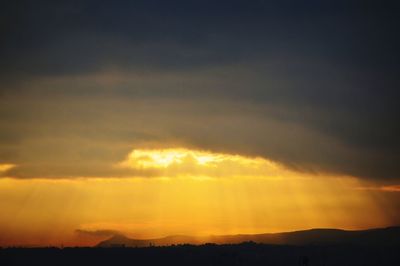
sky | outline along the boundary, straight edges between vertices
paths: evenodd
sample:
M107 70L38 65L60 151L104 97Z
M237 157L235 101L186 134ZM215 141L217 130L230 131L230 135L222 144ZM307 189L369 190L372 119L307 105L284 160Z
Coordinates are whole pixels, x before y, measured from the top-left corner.
M9 1L0 4L0 246L19 245L91 245L118 232L132 237L145 238L180 234L197 235L275 232L325 227L355 229L400 225L400 180L399 65L400 55L399 18L400 4L395 1L242 1L238 0L134 1Z

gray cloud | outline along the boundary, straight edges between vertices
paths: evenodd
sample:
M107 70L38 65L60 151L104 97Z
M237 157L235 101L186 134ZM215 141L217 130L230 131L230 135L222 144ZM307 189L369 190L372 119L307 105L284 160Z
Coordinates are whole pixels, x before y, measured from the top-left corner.
M0 14L2 19L0 57L0 163L14 163L18 166L7 173L13 177L124 176L132 173L118 172L111 165L122 160L132 148L150 143L162 145L184 145L199 148L267 157L302 171L320 171L352 175L379 180L398 180L400 151L398 112L398 88L400 84L398 69L400 39L396 33L400 23L397 14L398 4L387 1L383 3L348 1L294 3L287 1L277 3L262 1L167 1L136 1L132 3L108 3L100 1L23 2L6 4Z

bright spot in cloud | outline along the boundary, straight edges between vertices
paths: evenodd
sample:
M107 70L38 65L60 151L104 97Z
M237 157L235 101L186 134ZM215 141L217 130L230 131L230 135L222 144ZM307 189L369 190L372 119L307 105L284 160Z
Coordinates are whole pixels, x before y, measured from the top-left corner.
M140 170L151 170L154 176L186 176L209 177L238 176L258 176L277 177L290 172L282 166L272 161L257 157L250 157L238 155L222 153L217 153L200 150L194 150L183 148L169 148L167 149L136 149L131 152L124 161L116 165L119 167Z
M0 173L2 172L6 172L6 171L11 169L15 167L17 165L11 164L0 164Z

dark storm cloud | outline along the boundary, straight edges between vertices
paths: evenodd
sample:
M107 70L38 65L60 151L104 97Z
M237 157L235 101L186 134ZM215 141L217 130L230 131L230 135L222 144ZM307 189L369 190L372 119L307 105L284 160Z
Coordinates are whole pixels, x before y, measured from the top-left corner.
M109 165L123 158L132 147L144 142L177 143L215 150L265 156L297 169L324 171L374 178L399 178L400 136L398 97L400 48L398 3L387 1L122 1L8 1L1 8L0 83L0 116L2 120L0 139L0 162L12 162L21 166L10 170L14 176L91 176L112 175Z
M7 61L2 61L2 66L5 70L44 74L81 73L85 71L93 71L107 65L116 65L125 67L174 68L183 68L227 62L262 60L274 55L285 55L292 60L302 56L325 57L330 60L358 63L391 64L395 67L398 57L386 50L395 49L399 41L395 33L397 12L395 6L384 4L371 4L366 1L360 2L344 1L338 4L334 1L310 1L305 4L286 2L275 3L268 1L133 1L119 3L103 1L67 1L63 2L43 1L11 1L2 11L3 23L2 32L3 38L2 51Z

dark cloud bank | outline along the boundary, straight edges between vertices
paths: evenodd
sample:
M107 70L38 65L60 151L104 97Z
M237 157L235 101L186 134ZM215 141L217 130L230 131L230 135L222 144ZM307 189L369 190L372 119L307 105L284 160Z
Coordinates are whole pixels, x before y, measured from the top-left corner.
M399 4L392 1L110 1L6 1L1 5L0 82L0 163L13 163L20 165L4 175L19 177L106 176L128 174L114 172L112 164L123 159L132 148L150 143L181 145L212 150L268 157L300 171L331 172L390 182L399 182L400 128L398 116L400 40L399 34Z

